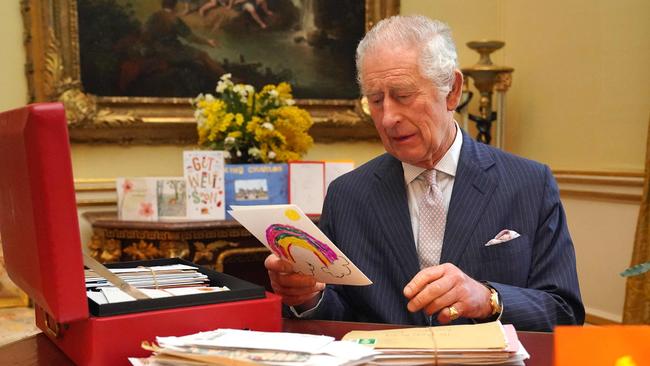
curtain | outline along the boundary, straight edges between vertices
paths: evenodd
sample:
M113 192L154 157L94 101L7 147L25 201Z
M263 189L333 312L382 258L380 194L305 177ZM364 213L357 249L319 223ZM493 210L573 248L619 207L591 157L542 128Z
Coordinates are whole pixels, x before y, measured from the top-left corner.
M649 123L646 153L644 187L637 225L631 265L636 265L650 261L650 236L649 232L650 226L650 122ZM650 324L650 271L643 274L627 278L626 287L626 293L623 317L623 323L633 323Z

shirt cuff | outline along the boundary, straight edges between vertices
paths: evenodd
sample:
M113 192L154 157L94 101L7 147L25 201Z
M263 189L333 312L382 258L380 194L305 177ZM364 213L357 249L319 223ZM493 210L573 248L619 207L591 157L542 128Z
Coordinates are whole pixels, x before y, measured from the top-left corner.
M298 318L302 319L303 318L309 318L316 310L320 305L323 299L324 295L324 291L323 291L319 294L320 298L315 306L309 309L299 312L294 306L290 306L289 308L293 315Z

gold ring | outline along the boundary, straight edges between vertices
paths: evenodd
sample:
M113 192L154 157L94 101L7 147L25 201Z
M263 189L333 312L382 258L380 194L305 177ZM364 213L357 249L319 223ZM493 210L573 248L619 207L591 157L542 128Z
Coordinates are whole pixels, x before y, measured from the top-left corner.
M449 316L451 321L458 319L460 315L456 308L453 306L449 306L448 308L449 312Z

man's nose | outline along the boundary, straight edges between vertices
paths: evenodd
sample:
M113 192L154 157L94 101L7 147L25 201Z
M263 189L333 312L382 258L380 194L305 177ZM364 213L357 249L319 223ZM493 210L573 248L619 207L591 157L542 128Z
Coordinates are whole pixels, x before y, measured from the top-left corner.
M392 98L386 98L383 100L383 104L382 109L383 109L382 122L382 126L387 129L391 128L400 121L400 114L399 109L395 102Z

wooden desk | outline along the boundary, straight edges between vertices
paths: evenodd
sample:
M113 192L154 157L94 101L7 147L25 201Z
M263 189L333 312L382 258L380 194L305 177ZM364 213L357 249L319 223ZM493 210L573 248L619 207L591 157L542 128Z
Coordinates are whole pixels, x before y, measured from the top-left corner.
M3 365L38 366L65 366L74 364L43 334L41 333L0 347L0 359ZM352 330L369 330L395 328L400 326L381 324L357 323L325 321L303 320L289 320L285 319L283 323L283 330L289 332L330 335L339 339L346 333ZM531 359L527 361L525 365L538 366L551 366L553 359L553 333L518 332L519 339L531 355Z

